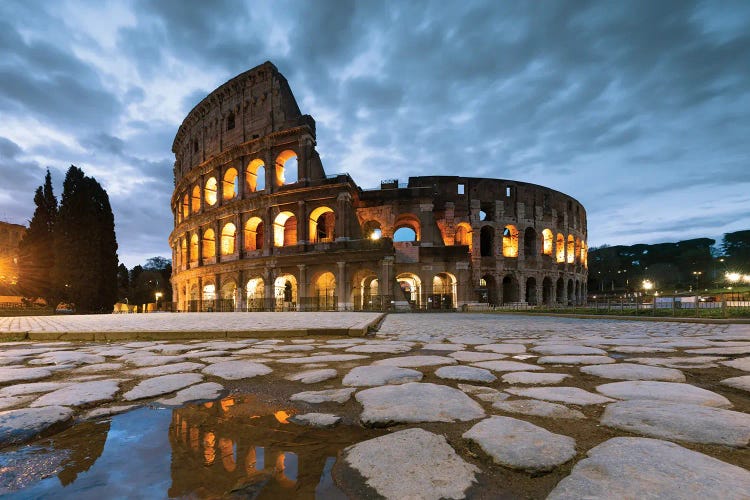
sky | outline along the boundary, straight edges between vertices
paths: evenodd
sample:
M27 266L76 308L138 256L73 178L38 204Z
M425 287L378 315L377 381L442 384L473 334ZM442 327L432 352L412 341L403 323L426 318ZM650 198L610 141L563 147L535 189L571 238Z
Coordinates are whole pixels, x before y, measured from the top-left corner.
M171 143L185 115L208 93L236 75L270 59L287 79L302 111L316 118L318 149L327 174L348 172L362 188L377 187L382 178L428 175L457 175L510 179L548 186L578 199L587 210L589 246L662 242L701 237L721 238L722 233L750 229L750 3L746 0L703 2L686 0L606 1L364 1L75 1L5 0L0 3L0 220L26 224L34 212L33 193L49 167L59 197L65 172L72 163L97 179L108 192L115 216L120 261L131 267L157 255L171 256L167 240L173 224L169 202L173 187Z

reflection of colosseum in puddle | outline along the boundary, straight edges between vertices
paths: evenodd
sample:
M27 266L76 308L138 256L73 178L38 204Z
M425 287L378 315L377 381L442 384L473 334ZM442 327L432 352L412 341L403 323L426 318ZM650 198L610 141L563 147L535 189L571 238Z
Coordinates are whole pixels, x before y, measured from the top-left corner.
M410 177L406 186L396 180L382 181L380 189L362 190L348 174L326 175L316 148L315 120L308 115L302 115L286 80L271 63L267 62L226 82L197 105L184 120L173 142L175 187L171 203L175 226L170 238L174 261L173 292L178 310L302 310L479 307L483 304L527 304L584 303L587 271L586 214L579 201L543 186L509 180L451 176ZM383 164L371 166L390 176L396 174ZM471 168L459 166L458 171L471 172ZM393 242L405 238L413 241Z
M178 496L217 497L235 491L239 494L252 496L259 491L270 497L314 497L315 491L330 486L330 473L339 449L363 439L362 429L340 427L333 431L314 429L287 423L294 410L273 408L259 402L252 396L239 397L228 397L215 402L187 406L173 411L169 435L172 452L172 484L168 492L170 497Z

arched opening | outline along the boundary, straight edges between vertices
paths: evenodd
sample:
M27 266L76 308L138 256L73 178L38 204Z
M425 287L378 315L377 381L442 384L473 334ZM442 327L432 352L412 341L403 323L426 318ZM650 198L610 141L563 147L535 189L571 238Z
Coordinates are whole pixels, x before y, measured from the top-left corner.
M560 233L558 233L556 239L556 263L565 263L565 243L564 236Z
M264 302L265 288L264 280L260 277L249 279L246 285L246 299L247 309L253 311L261 311L266 309Z
M568 235L567 242L567 252L566 257L567 263L572 264L574 263L575 259L574 237L572 235Z
M337 303L336 290L336 282L334 274L330 272L323 272L314 282L314 305L317 310L336 310Z
M417 242L417 237L416 232L412 229L408 227L404 227L397 229L394 233L394 242Z
M374 220L366 221L362 228L364 238L369 239L374 241L379 240L382 236L382 231L381 226L379 222Z
M201 193L200 186L196 185L192 188L191 205L191 214L195 214L199 212L201 207Z
M537 305L537 287L536 280L533 276L526 279L526 295L525 299L527 304L532 305Z
M281 213L274 219L274 247L280 247L294 245L297 243L297 220L295 216L292 212L286 211Z
M527 227L524 233L524 257L527 259L531 259L536 258L537 254L537 248L536 250L537 240L537 234L533 227Z
M383 306L383 302L380 293L379 283L376 274L369 270L365 270L358 274L358 276L365 276L361 278L355 279L354 296L353 302L356 309L363 310L382 310Z
M562 277L557 280L556 285L556 302L559 304L565 304L566 301L565 296L565 285L564 280Z
M275 182L278 187L287 183L286 179L288 175L287 170L296 170L297 162L297 154L291 150L285 150L278 155L275 162L276 168Z
M421 281L418 276L411 273L402 273L397 276L396 279L399 284L402 294L403 295L395 300L403 300L407 301L412 309L419 308L421 305Z
M480 210L479 213L479 220L482 221L488 220L488 214L484 210Z
M506 275L503 279L502 283L503 291L502 300L503 304L515 303L519 302L519 291L518 282L516 278L512 275Z
M213 312L215 310L216 290L216 286L212 283L208 283L203 286L202 295L202 307L203 311Z
M182 219L180 220L185 220L189 216L190 204L190 199L188 194L186 193L183 197L182 201L181 210Z
M492 256L494 252L493 251L494 229L490 226L483 226L480 231L480 255L484 257L487 256Z
M575 241L575 261L580 264L582 261L581 255L582 243L580 238L576 238Z
M180 241L180 262L181 268L185 268L188 263L187 250L187 242L186 238L181 238Z
M222 197L224 201L232 200L238 196L239 192L239 179L237 171L235 168L229 168L225 173L223 178L222 185Z
M580 283L577 279L575 282L574 295L573 303L577 305L581 304L581 290Z
M221 236L220 247L221 255L224 256L233 255L235 251L236 227L233 223L226 223L222 229Z
M432 292L430 299L430 306L434 309L454 309L456 305L457 282L455 276L449 273L439 273L433 277Z
M210 206L214 206L217 201L217 181L215 177L211 177L205 182L204 196L205 202Z
M297 280L292 274L287 274L278 277L274 282L274 293L275 305L274 309L278 311L289 311L297 309L298 295Z
M542 251L543 255L552 256L553 252L553 235L552 231L548 229L544 229L542 232L542 237L543 241L542 246Z
M570 279L569 281L568 279L567 292L567 302L570 306L570 304L574 304L575 299L574 292L574 283L572 279Z
M498 305L497 286L495 278L491 275L488 274L483 276L479 281L479 286L477 290L478 300L481 303L487 303L489 306L494 307Z
M204 260L211 259L215 257L215 234L213 229L208 229L204 230L203 234L202 243L202 257Z
M502 244L502 252L504 257L509 257L513 258L518 256L518 229L513 225L504 226Z
M394 227L395 228L393 240L395 241L420 241L421 237L419 220L415 215L408 213L404 214L400 214L396 219Z
M198 235L194 233L191 237L190 242L190 263L191 265L199 263L198 262L200 249L199 251L199 239Z
M195 284L193 284L190 289L190 293L189 294L187 310L191 312L197 312L199 304L200 298L200 292L198 286Z
M465 245L469 247L470 254L472 250L472 230L471 226L467 223L464 222L457 225L456 230L454 241L454 245Z
M309 219L309 235L313 243L322 243L333 242L335 237L334 233L335 225L335 215L333 210L325 205L314 209L311 213Z
M544 277L542 285L542 300L544 305L551 306L553 302L554 298L553 289L553 285L552 280L548 277Z
M586 269L588 267L587 256L588 255L586 243L582 241L581 246L581 261L583 264Z
M264 225L262 221L259 217L252 217L245 222L244 235L244 246L245 251L253 251L263 249L264 233Z
M220 292L220 301L218 305L217 310L224 312L231 312L236 310L236 293L237 287L235 281L228 281L222 284Z
M247 186L249 192L256 192L265 189L265 165L263 161L259 159L253 159L248 165L246 171L245 179Z

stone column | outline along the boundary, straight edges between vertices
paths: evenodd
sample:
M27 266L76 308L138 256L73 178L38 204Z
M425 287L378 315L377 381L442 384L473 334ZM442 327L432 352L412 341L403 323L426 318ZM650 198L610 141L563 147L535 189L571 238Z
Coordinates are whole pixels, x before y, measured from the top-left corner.
M203 236L203 228L197 228L196 233L198 237L197 239L198 243L197 248L198 255L197 256L197 262L199 267L203 266L203 255L202 248L203 244L202 240Z
M235 247L234 252L238 259L244 258L244 231L242 225L242 214L239 213L234 216L234 223L236 227L235 242Z
M340 261L337 264L336 286L338 298L337 310L341 310L351 309L352 305L347 294L347 289L346 262Z
M308 237L308 228L309 224L307 211L306 208L306 202L303 200L298 201L297 218L297 245L303 245L307 243L308 239L313 239Z
M214 257L216 263L221 262L221 228L220 223L218 220L214 222L213 227L215 236L214 247L215 245Z
M276 269L273 267L269 267L263 272L264 284L264 299L265 305L269 310L273 310L275 302L275 287L274 283L276 278Z
M238 273L238 284L236 292L237 293L236 306L237 311L246 311L246 304L245 273L242 269Z
M199 277L198 280L198 312L201 312L203 309L203 281L202 277Z
M350 234L348 225L350 220L352 220L352 200L351 195L347 192L343 193L340 193L337 198L337 204L335 218L335 226L334 231L335 241L349 240L351 236Z
M273 254L274 242L274 232L273 207L267 207L263 216L264 228L265 231L263 237L264 240L263 245L263 255L267 256Z
M298 298L299 310L302 311L306 310L308 304L304 301L309 299L309 293L307 280L306 265L304 264L297 265L299 270L298 285Z

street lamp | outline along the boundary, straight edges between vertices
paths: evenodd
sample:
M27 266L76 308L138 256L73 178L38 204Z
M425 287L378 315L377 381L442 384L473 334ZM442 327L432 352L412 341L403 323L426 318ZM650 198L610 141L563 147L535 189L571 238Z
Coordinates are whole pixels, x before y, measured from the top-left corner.
M643 280L642 286L645 292L648 292L654 288L654 284L651 280L645 279L647 280Z
M726 279L731 283L736 283L742 279L742 275L740 273L734 272L729 272L725 274Z
M159 308L159 299L164 295L160 292L156 292L155 294L156 304L156 309L158 312Z
M700 277L703 273L701 271L693 271L692 273L695 277L695 288L696 294L698 290L699 280Z

